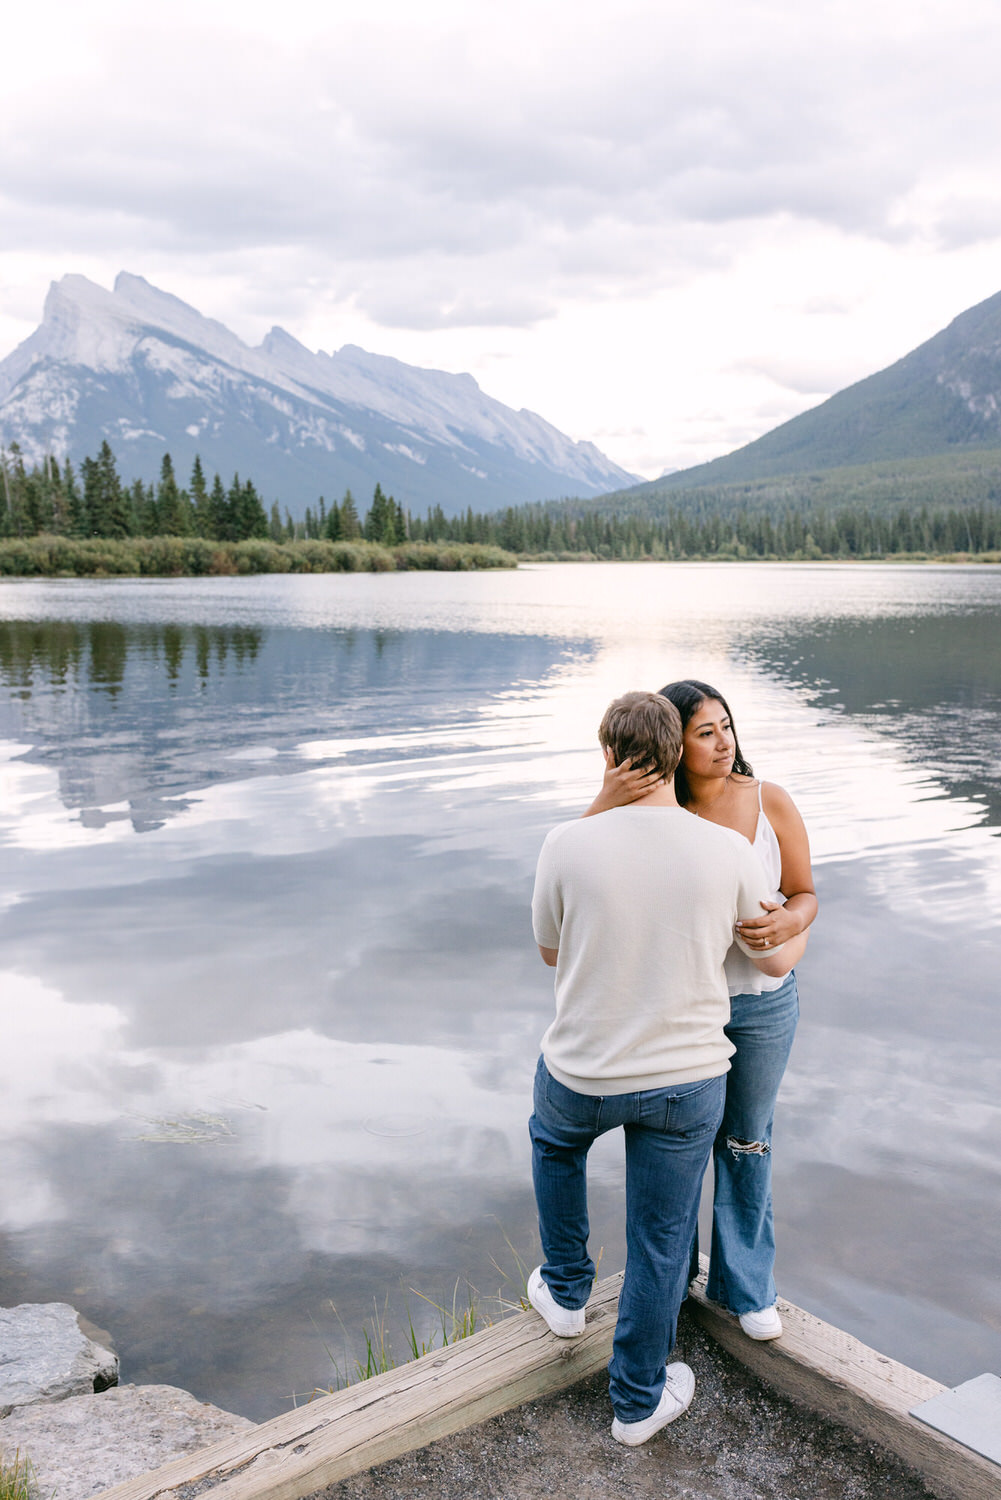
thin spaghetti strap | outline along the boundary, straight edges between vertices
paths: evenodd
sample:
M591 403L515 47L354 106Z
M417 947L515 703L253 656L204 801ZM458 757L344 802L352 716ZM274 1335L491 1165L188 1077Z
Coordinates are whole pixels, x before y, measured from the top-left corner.
M762 795L762 782L759 778L758 783L758 800L759 812L763 812Z

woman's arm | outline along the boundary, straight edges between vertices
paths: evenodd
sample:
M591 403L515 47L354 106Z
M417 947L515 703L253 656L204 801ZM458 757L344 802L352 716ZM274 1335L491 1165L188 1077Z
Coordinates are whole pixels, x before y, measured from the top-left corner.
M612 757L612 752L609 748L605 753L605 770L601 789L590 806L581 816L586 817L617 807L627 805L650 792L660 778L657 773L632 768L628 757L617 767Z
M763 902L763 915L739 924L742 938L760 951L781 944L787 944L805 932L816 916L818 905L813 882L808 839L804 823L791 797L779 785L762 783L762 806L776 834L781 856L781 891L786 899L784 905Z
M749 955L760 972L772 978L784 978L801 960L806 949L809 936L808 930L788 940L782 945L781 950L772 955L767 952Z

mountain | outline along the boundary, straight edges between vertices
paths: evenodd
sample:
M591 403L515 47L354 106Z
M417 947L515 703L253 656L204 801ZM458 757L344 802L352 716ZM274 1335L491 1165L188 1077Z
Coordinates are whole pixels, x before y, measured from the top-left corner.
M338 500L348 486L364 505L377 482L411 511L439 503L447 515L566 495L594 495L636 480L589 443L575 442L531 411L515 411L483 393L472 376L422 369L348 345L335 354L313 353L278 327L253 349L223 326L139 277L122 272L110 293L80 275L68 275L50 286L41 326L0 364L0 444L19 443L29 464L51 453L78 463L108 439L124 478L155 479L166 450L183 480L198 452L206 471L252 478L267 503L276 498L298 516L321 495Z
M972 454L977 449L1001 447L1001 292L959 315L949 326L886 369L860 381L731 454L630 489L630 495L747 482L886 461Z

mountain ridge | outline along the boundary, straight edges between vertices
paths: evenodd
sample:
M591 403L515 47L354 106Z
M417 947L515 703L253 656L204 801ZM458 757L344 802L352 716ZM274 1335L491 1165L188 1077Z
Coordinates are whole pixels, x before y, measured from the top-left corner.
M962 312L943 329L887 367L847 387L743 447L711 461L628 488L633 496L773 479L888 460L913 459L1001 446L1001 292Z
M183 473L198 452L206 469L251 474L262 492L299 512L323 493L334 499L348 486L364 496L378 481L407 507L438 504L449 514L469 507L482 511L567 493L593 495L636 479L587 442L575 442L532 411L516 411L484 393L471 375L421 369L350 344L333 354L314 353L276 324L255 349L214 320L132 273L120 272L110 293L82 276L69 274L50 286L41 325L0 364L0 442L18 441L29 463L49 453L78 462L108 439L126 478L152 478L166 449Z

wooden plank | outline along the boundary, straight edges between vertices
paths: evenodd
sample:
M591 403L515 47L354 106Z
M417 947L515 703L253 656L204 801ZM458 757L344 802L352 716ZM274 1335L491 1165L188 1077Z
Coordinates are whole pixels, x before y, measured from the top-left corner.
M944 1500L998 1500L1001 1495L1001 1467L913 1418L908 1409L946 1389L943 1385L869 1348L850 1335L779 1298L778 1306L785 1330L779 1340L758 1343L744 1336L735 1317L705 1299L705 1257L701 1277L692 1287L692 1303L697 1321L729 1352L767 1384L887 1450L921 1475L929 1489Z
M557 1340L534 1311L516 1315L446 1349L433 1352L402 1367L314 1401L280 1417L102 1493L98 1500L171 1500L182 1487L196 1486L215 1500L293 1500L529 1401L566 1387L602 1369L610 1357L622 1274L599 1282L588 1306L585 1334L574 1340Z
M534 1312L518 1314L447 1349L434 1352L395 1370L328 1396L103 1493L97 1500L178 1500L178 1491L217 1500L294 1500L598 1372L610 1358L622 1274L598 1282L588 1308L585 1334L578 1340L556 1340ZM769 1385L880 1446L920 1473L931 1491L945 1500L1000 1500L1001 1467L910 1417L909 1408L946 1388L876 1352L849 1335L789 1303L779 1301L785 1332L780 1340L760 1344L745 1337L734 1318L705 1300L704 1272L691 1297L696 1318L720 1344Z

